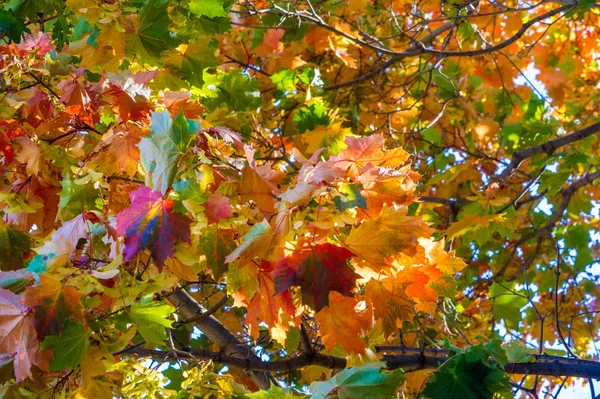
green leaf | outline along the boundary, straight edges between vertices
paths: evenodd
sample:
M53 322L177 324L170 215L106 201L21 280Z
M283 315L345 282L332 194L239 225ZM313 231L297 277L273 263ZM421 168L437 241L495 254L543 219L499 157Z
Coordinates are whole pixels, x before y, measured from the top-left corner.
M218 66L218 61L214 54L217 49L217 43L213 40L211 36L203 36L192 42L188 43L183 50L177 49L165 52L162 57L165 66L172 66L182 74L182 79L194 86L200 87L204 84L203 71L207 68Z
M12 0L3 8L13 10L17 18L28 18L31 22L37 21L38 13L46 10L50 7L48 1L44 0Z
M367 209L366 199L361 193L362 184L344 184L337 190L342 194L342 197L334 197L333 200L335 205L338 210L343 211L356 207Z
M52 347L53 351L53 359L50 363L50 371L60 371L78 366L85 356L89 348L90 344L89 339L83 324L71 319L67 319L61 334L55 334L46 336L45 340L41 344L41 350Z
M422 134L424 139L436 145L439 145L442 141L442 136L434 127L430 127L430 128L424 130L420 133Z
M0 226L0 255L0 270L5 271L20 269L25 267L23 256L24 253L30 251L31 243L29 235L11 226L2 223Z
M290 388L283 389L272 384L268 391L261 390L257 392L246 394L245 396L251 399L290 399L295 397L291 394L285 392L290 390Z
M82 213L86 209L92 210L96 208L95 202L99 194L97 190L92 183L87 182L81 185L70 180L67 175L61 183L62 189L59 194L59 213L58 217L63 220L69 220Z
M510 393L509 377L495 366L487 366L480 357L471 355L468 352L457 355L443 365L428 381L423 392L426 397L434 399L442 398L447 399L492 399L495 393ZM488 351L478 351L480 355L486 356Z
M489 296L493 301L492 312L496 318L505 320L508 327L513 328L517 327L520 320L522 319L520 311L528 302L527 298L520 295L515 294L515 283L504 283L501 285L497 283L493 283L489 289Z
M194 136L192 132L197 131L197 127L189 123L183 115L179 115L173 120L167 111L152 113L152 122L150 128L153 133L149 136L142 138L139 145L141 162L146 172L146 185L164 194L169 188L173 182L177 171L177 164L181 157L185 152Z
M492 340L484 344L483 347L486 351L488 351L495 361L502 367L508 362L507 355L504 349L501 345L502 345L502 341L499 339L492 339ZM485 361L484 363L488 364Z
M533 361L533 357L530 355L535 352L531 348L527 348L520 340L514 340L509 343L503 346L508 362L513 363L521 363Z
M222 277L224 273L229 269L224 259L237 248L237 244L234 239L234 232L231 230L222 230L211 228L207 228L202 231L202 233L199 245L201 253L205 255L207 266L212 270L214 277L218 279Z
M308 130L314 130L319 125L329 125L330 119L327 113L327 107L323 103L315 102L310 105L311 106L300 108L293 118L294 121L298 122L297 128L300 133L303 133Z
M69 43L68 35L70 34L71 26L67 20L64 15L59 15L57 19L54 22L54 26L52 30L52 37L56 43L56 47L57 51L61 51L64 45Z
M0 273L0 288L6 289L16 293L18 293L21 289L34 282L37 277L32 273L26 270L16 270L14 271Z
M559 192L570 177L571 173L567 171L563 172L554 172L546 171L541 175L539 180L540 186L539 191L543 192L547 190L547 196L550 197L555 195Z
M169 30L171 22L168 11L169 2L162 0L147 0L140 9L136 20L126 36L125 47L127 55L133 56L142 63L147 63L156 65L160 62L161 52L177 47L178 41Z
M247 76L239 69L233 69L226 73L220 71L211 78L208 73L204 73L203 77L205 83L202 89L202 95L208 99L204 103L215 108L224 104L228 107L232 107L239 111L251 108L258 108L262 102L261 95L259 89L259 82L254 78Z
M226 17L227 13L224 7L225 6L224 1L220 0L191 0L189 7L190 11L197 16L205 16L209 18L220 17Z
M152 295L148 295L132 305L129 312L130 317L136 325L140 333L146 342L153 343L161 343L165 341L167 337L165 327L169 329L172 325L172 321L167 318L177 309L162 302L157 302L153 301Z
M589 235L589 231L584 226L579 224L580 225L570 225L568 228L567 233L565 237L565 243L567 248L583 249L588 247Z
M295 72L288 69L282 69L279 73L271 75L271 79L276 86L277 86L277 90L282 91L293 92L296 88L296 83L300 80Z
M169 379L169 384L165 386L165 388L177 391L181 391L181 384L185 379L183 375L183 370L180 368L176 368L170 367L161 373Z
M22 37L25 32L30 33L30 30L26 26L23 20L15 17L13 10L6 10L2 9L0 12L0 34L3 33L13 42L18 43L20 42Z
M323 399L328 398L351 399L386 398L395 397L395 392L402 379L402 375L398 372L392 373L380 373L380 371L386 364L382 362L375 362L343 370L327 381L323 382L313 382L310 386L310 390L313 394L312 399Z

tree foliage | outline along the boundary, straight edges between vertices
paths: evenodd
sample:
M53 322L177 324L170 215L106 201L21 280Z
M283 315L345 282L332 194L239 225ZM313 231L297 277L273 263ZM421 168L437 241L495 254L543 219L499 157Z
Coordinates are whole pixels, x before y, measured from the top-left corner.
M0 206L0 397L71 398L231 398L382 398L386 397L485 398L559 393L565 385L600 377L597 343L600 328L598 266L598 134L600 7L594 1L540 2L473 0L369 0L276 2L269 0L9 0L0 11Z

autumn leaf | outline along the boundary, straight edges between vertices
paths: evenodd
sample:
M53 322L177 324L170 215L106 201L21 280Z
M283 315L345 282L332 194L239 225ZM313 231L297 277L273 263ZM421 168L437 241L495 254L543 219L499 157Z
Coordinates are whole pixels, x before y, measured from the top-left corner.
M372 279L366 283L364 293L366 300L372 304L373 309L376 319L381 320L384 332L386 336L396 332L398 327L401 326L403 321L411 321L415 313L415 302L405 293L405 285L398 282L392 277L377 279Z
M0 259L0 270L5 271L15 270L24 268L24 259L27 255L31 246L31 241L29 236L23 232L16 229L0 221L0 250L3 255Z
M125 238L124 261L134 259L143 249L149 249L152 256L159 267L163 265L165 260L173 255L174 248L177 241L190 241L189 219L173 211L174 202L163 198L159 192L153 191L144 186L130 193L131 206L117 215L116 231Z
M33 325L41 338L51 334L61 334L67 320L74 320L83 321L83 309L81 305L82 294L75 288L60 281L42 274L39 278L39 283L26 289L23 301L25 305L33 308Z
M32 377L31 368L34 365L43 368L44 363L36 333L33 327L33 317L28 311L27 307L21 303L22 297L14 294L8 290L0 289L0 351L14 357L14 369L16 380L21 381L28 377Z
M173 118L174 118L183 113L184 116L189 119L198 119L206 108L197 102L190 100L191 94L183 91L173 92L169 90L165 92L161 92L159 97Z
M350 296L355 285L355 281L358 276L347 262L354 254L346 249L326 243L300 248L289 256L279 261L273 273L276 291L278 294L293 286L300 286L302 293L302 302L318 311L329 304L329 293L335 291L347 296Z
M360 337L364 329L368 328L369 319L359 315L356 310L357 302L355 298L346 297L336 291L331 291L328 298L329 304L319 310L315 317L320 326L319 330L324 344L327 349L331 351L336 345L340 345L349 354L353 353L360 354L364 352L365 348L364 342Z
M406 216L406 208L385 208L377 218L366 220L357 227L352 229L345 243L349 250L370 263L373 268L387 265L392 257L403 251L415 248L420 237L429 237L433 231L420 217Z
M273 196L275 188L270 184L253 169L249 167L247 167L242 170L243 178L238 189L238 193L243 202L247 202L251 201L255 202L260 210L267 212L272 212L274 209L274 200Z
M274 339L285 342L285 338L289 327L288 323L293 321L296 312L291 293L287 290L276 295L274 281L265 271L258 272L259 291L255 293L249 301L247 307L248 311L247 316L250 334L256 338L259 333L259 324L264 322L268 326Z
M272 258L274 242L274 234L270 225L265 219L259 223L255 224L243 237L243 242L232 252L225 258L225 263L230 263L241 257L250 258L256 258L267 259Z
M367 165L386 167L384 166L395 167L401 165L408 159L409 155L402 148L398 148L388 151L383 150L384 141L382 135L374 135L360 138L349 136L345 141L347 148L338 155L330 158L328 162L335 167L346 171L349 177L359 176Z
M221 194L216 193L210 195L207 200L203 205L206 210L206 214L209 224L214 223L218 223L222 219L227 218L230 216L232 208L230 204L229 199Z

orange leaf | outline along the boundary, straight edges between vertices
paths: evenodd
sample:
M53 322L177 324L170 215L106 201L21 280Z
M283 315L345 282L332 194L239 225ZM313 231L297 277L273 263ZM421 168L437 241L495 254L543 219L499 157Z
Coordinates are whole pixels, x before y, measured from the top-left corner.
M320 325L319 331L325 348L330 351L337 345L341 346L348 353L354 353L359 354L364 352L365 348L364 342L360 337L363 331L363 328L368 327L368 321L356 311L357 300L352 297L346 297L339 293L332 290L329 295L329 299L330 305L322 309L316 314L315 319Z

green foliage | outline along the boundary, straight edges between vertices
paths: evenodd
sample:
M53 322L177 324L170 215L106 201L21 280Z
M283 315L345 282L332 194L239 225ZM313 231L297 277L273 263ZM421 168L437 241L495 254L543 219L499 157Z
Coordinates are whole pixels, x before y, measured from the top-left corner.
M75 321L71 319L67 319L61 333L59 334L48 335L41 344L41 349L52 348L53 358L50 362L50 368L53 372L71 368L78 366L85 356L90 346L90 340L83 324Z
M464 351L450 352L449 358L432 377L428 380L423 393L426 397L434 399L480 399L493 398L496 393L504 397L512 397L508 376L500 368L507 360L507 356L500 346L500 341L496 340L474 346L467 347ZM496 363L490 363L490 358L494 359Z
M381 362L375 362L343 370L327 381L323 382L316 382L310 385L313 399L337 398L342 399L363 399L388 398L395 397L395 391L402 380L402 376L399 372L387 373L380 370L386 365Z

